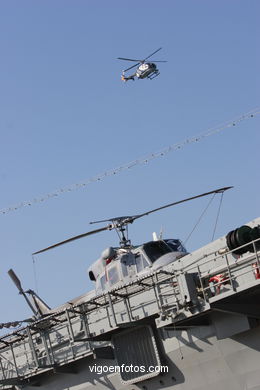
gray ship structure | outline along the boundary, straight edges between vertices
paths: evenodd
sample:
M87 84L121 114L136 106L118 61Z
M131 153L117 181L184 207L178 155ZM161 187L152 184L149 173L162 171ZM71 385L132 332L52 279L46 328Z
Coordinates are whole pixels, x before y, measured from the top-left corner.
M20 389L33 390L38 388L44 390L87 390L92 388L118 390L151 390L160 389L183 390L260 390L260 218L251 221L189 254L179 239L165 239L154 236L154 240L134 247L126 236L127 225L138 218L162 208L158 208L146 213L128 217L112 218L107 226L74 238L79 238L97 231L116 229L120 234L120 247L106 249L101 256L89 269L89 277L95 284L95 289L52 310L30 289L29 298L23 291L19 280L11 269L9 273L21 293L25 295L35 313L28 324L0 338L0 390ZM38 252L43 251L72 240L72 238ZM228 187L205 194L224 192Z

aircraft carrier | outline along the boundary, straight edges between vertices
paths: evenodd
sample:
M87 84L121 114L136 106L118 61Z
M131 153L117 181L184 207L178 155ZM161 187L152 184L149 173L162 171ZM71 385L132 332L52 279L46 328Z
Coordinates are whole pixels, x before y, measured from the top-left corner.
M43 315L26 326L0 338L0 388L4 390L19 389L34 390L38 387L43 390L87 390L92 388L118 390L151 390L160 389L183 390L260 390L260 217L229 232L224 236L191 253L185 252L185 248L173 248L159 256L159 249L171 247L171 240L158 240L157 244L147 243L133 250L134 255L141 254L149 260L157 252L157 267L143 267L136 277L129 276L127 283L117 283L107 291L92 291L73 300L56 309L46 311ZM105 271L107 277L114 277L111 270L115 261L111 260ZM123 249L118 248L121 258Z

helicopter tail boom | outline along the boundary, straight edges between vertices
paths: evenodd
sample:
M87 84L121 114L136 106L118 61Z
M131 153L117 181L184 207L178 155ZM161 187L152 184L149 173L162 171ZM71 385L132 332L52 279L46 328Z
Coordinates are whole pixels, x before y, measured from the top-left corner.
M124 73L123 73L121 77L121 80L125 82L130 81L128 80L133 80L134 82L135 78L134 80L134 75L129 76L125 76Z

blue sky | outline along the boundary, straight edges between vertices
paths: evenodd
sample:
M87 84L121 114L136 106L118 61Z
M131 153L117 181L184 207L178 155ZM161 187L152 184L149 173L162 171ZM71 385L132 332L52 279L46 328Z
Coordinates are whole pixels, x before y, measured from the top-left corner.
M0 169L0 209L33 199L69 185L83 181L98 174L198 134L259 106L259 1L221 0L217 2L203 0L191 1L132 1L125 4L115 0L12 1L0 2L0 134L1 138ZM1 244L0 249L1 322L24 319L31 314L6 273L12 267L22 280L24 288L33 288L53 307L92 288L85 271L107 246L118 244L116 233L108 232L86 238L37 256L33 267L31 253L51 244L92 229L88 222L120 215L141 213L159 206L220 187L231 185L235 188L225 194L216 235L225 235L230 230L259 216L259 115L204 140L152 161L91 184L84 189L69 192L44 202L0 215ZM130 228L132 243L140 243L151 239L153 231L163 230L165 237L176 237L185 240L209 200L202 199L153 214L137 221ZM169 61L159 65L161 75L153 81L141 80L124 84L120 79L121 71L129 65L115 58L119 57L144 58L159 47L164 48L152 58ZM218 205L217 199L212 205L206 217L187 243L188 250L192 250L211 241Z

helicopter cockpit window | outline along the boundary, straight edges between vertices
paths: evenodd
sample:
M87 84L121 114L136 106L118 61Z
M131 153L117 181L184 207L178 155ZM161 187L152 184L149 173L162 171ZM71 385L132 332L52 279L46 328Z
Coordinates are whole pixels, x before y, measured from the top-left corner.
M138 273L144 269L144 268L149 266L148 262L147 261L141 253L137 253L136 255L135 253L135 258L136 268Z
M100 279L100 285L103 292L105 290L106 282L106 275L103 275Z
M174 251L181 252L185 252L186 254L187 250L185 248L182 244L180 240L176 239L169 239L165 240L165 241L170 248Z
M155 262L158 258L172 251L164 241L151 241L153 242L146 243L143 247L144 250L151 262Z
M108 279L110 283L110 285L113 285L119 281L119 277L117 268L116 266L109 269L108 274Z
M126 277L128 275L127 264L127 255L123 255L121 258L120 263L121 261L121 268L123 277Z

